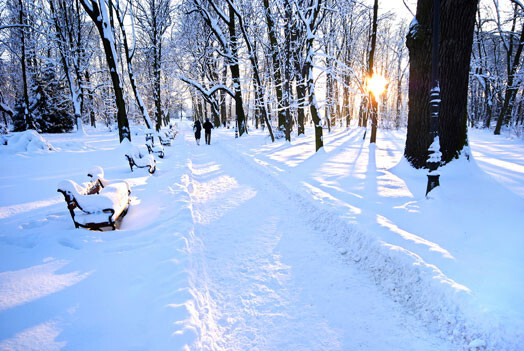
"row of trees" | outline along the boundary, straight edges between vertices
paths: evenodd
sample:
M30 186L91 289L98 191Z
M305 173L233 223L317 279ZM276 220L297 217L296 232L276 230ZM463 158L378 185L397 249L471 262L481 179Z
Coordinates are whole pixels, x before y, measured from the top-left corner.
M15 1L2 0L0 6L0 73L3 89L0 96L0 108L5 125L12 124L15 130L35 129L47 132L62 132L71 130L75 124L78 131L83 132L83 123L88 122L95 126L96 121L103 121L110 125L116 119L121 139L130 138L128 118L140 119L149 127L154 127L148 115L152 109L157 130L165 121L169 104L174 104L176 86L167 81L163 69L166 55L162 52L167 30L171 25L173 7L169 0L128 1L114 0L19 0Z
M179 10L181 18L177 42L178 56L183 58L180 68L181 79L191 86L192 100L198 111L210 111L216 123L225 121L230 101L235 107L232 118L238 125L240 135L245 132L245 109L257 126L269 127L269 132L290 140L294 128L298 136L303 134L308 121L314 125L317 151L322 145L322 127L348 126L352 118L359 118L359 125L367 125L367 95L365 84L370 68L370 48L374 22L380 29L376 37L374 70L393 82L380 100L382 110L386 111L382 124L389 127L398 127L402 125L406 115L407 50L404 44L408 24L397 21L392 13L384 13L374 20L373 6L361 1L342 1L322 0L308 1L266 0L259 2L226 0L219 2L203 0L185 0Z
M524 10L520 1L493 1L479 7L477 12L471 66L471 74L469 108L469 120L471 126L484 127L495 126L494 133L499 135L503 126L509 126L517 129L524 123L524 109L523 88L524 74L523 70L524 24Z
M139 0L0 0L0 78L4 87L0 96L0 109L4 124L19 130L34 128L49 132L69 131L75 126L81 132L83 123L101 121L118 123L120 139L131 138L128 118L158 129L167 121L168 111L180 110L184 100L190 100L195 118L210 117L216 125L235 126L241 136L249 131L248 126L266 128L271 138L291 138L305 133L307 124L313 125L317 150L323 146L323 133L334 126L348 127L353 119L360 126L367 126L369 118L376 136L376 127L389 128L408 126L406 155L416 168L425 166L430 140L428 129L429 74L431 47L431 1L418 1L415 21L410 24L381 9L381 1L349 0L220 0ZM524 40L523 4L517 0L485 0L478 6L478 0L457 2L441 0L442 22L440 60L442 99L441 121L439 125L441 147L445 163L458 155L467 142L466 123L477 127L494 126L497 135L504 126L518 128L523 124L522 52ZM379 96L369 95L366 83L372 74L381 74L389 83Z

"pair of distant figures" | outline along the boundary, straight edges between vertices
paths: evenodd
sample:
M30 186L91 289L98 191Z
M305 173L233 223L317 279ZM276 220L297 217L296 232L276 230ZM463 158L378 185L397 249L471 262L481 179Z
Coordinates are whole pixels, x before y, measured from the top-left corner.
M209 120L209 118L206 118L206 120L202 125L200 121L201 120L196 120L195 124L194 122L193 130L195 134L195 137L197 145L200 145L201 132L202 128L205 130L205 141L207 145L210 145L211 135L211 129L213 129L214 128L212 124Z

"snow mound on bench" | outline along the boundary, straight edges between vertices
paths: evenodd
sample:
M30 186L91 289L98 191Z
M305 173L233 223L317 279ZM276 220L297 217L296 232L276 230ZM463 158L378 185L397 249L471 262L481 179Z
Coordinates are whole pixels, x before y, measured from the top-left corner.
M72 194L84 212L93 213L98 213L108 209L114 209L115 214L113 215L114 219L124 210L128 203L129 197L128 187L126 183L122 182L111 184L102 189L99 194L87 195L82 195L81 193L83 189L76 183L70 180L64 180L58 185L58 189Z
M35 130L26 130L28 131L14 133L11 137L7 139L7 149L11 152L18 152L39 153L53 151L56 149Z
M127 155L133 159L136 165L140 167L144 167L148 165L153 166L156 162L153 155L150 154L146 151L141 150L137 147L133 145L126 139L121 142L121 143L117 148L118 151L125 155Z

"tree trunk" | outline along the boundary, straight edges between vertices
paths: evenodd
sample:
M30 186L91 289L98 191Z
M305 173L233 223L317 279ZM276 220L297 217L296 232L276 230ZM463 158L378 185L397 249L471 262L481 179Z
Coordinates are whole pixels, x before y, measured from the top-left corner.
M373 10L373 19L371 41L371 46L368 65L368 78L371 78L374 73L373 63L374 65L374 55L376 43L377 24L378 8L378 0L375 0ZM378 108L377 97L372 93L370 93L370 110L369 112L371 120L371 130L370 143L376 143L376 139L378 119Z
M235 104L236 122L238 126L239 136L241 136L247 131L246 126L246 120L244 112L242 96L240 74L240 69L238 59L238 42L236 33L235 22L235 17L234 10L230 4L229 6L229 21L228 25L231 44L231 50L234 61L230 63L230 69L233 82L234 89L235 95Z
M270 43L271 53L273 68L273 77L277 100L278 129L283 130L285 125L286 115L285 117L283 98L282 85L280 59L280 51L276 37L275 32L275 26L270 8L269 1L267 0L263 0L264 6L266 10L265 12L266 16L266 22L268 31L268 35Z
M293 21L291 5L289 0L285 0L284 3L286 27L285 28L285 67L284 74L282 106L281 108L285 108L285 120L284 124L285 136L285 140L291 142L291 106L290 102L291 92L291 67L292 63L291 54L292 56L291 47L291 42L292 38L291 33L292 21Z
M520 63L520 57L523 49L524 43L524 23L522 27L517 50L513 59L511 59L511 52L508 56L508 65L511 67L508 67L508 80L505 93L503 106L498 118L494 134L499 136L503 122L507 124L510 120L516 95L518 91L518 87L514 86L514 80L517 69Z
M157 18L153 12L152 16L153 22L153 36L154 40L153 45L153 50L154 60L153 64L154 90L153 95L154 99L155 109L156 131L160 130L162 126L162 118L161 95L161 51L162 49L156 22Z
M446 163L459 156L460 152L467 143L467 97L470 59L472 47L474 23L478 0L465 0L460 2L449 0L442 0L441 5L441 25L439 59L439 73L441 104L438 125L440 143L443 163ZM409 50L410 64L408 129L405 152L405 156L414 167L418 168L427 167L428 149L433 138L429 134L429 103L431 84L431 47L433 10L432 3L424 0L418 0L417 7L416 24L413 23L408 34L406 43Z
M224 90L220 90L219 95L220 93L220 113L221 123L223 127L226 127L227 121L227 112L226 97L226 93ZM227 66L224 66L222 78L222 84L225 85L227 80Z
M23 87L24 105L24 112L25 129L36 129L31 114L29 110L29 103L28 86L27 77L26 54L25 31L24 26L21 29L21 59L20 57L22 72ZM21 24L25 24L25 17L23 5L23 1L19 0L19 7L20 5L19 14L19 20Z
M131 140L131 135L125 106L125 102L122 89L123 83L118 72L117 59L115 56L116 51L113 34L114 32L113 28L107 28L110 30L106 30L105 27L109 27L112 25L112 21L108 18L106 16L108 9L104 8L101 12L97 2L90 0L82 0L82 5L96 26L102 41L107 63L111 78L115 97L115 102L117 109L117 117L119 133L119 139L121 143L125 139ZM104 2L100 2L101 6L106 6ZM112 7L112 1L109 1L109 6ZM107 38L107 33L110 33L110 38Z
M121 32L122 32L122 41L123 43L127 66L129 80L135 97L136 102L138 106L147 128L150 129L152 128L152 124L149 117L146 106L145 105L138 90L133 69L132 64L132 60L134 56L134 49L130 52L128 42L124 24L124 20L121 13L118 13L117 16ZM135 21L132 17L130 21ZM134 32L134 26L132 26L133 30Z

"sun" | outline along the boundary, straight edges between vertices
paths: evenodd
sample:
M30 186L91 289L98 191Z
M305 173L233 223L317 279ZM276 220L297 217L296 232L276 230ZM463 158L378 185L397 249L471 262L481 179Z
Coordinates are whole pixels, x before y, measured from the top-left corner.
M387 80L382 76L374 74L372 77L367 79L367 91L370 92L376 97L383 93L387 84Z

